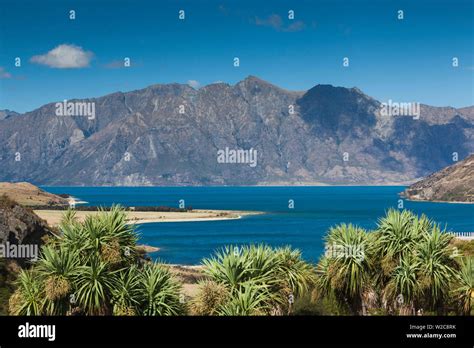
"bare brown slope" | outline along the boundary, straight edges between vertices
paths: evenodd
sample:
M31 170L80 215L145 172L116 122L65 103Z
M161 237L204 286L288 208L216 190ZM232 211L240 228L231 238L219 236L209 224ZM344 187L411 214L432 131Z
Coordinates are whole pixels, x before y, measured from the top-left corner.
M0 182L0 196L6 195L6 196L22 205L26 206L51 205L67 205L68 203L67 199L61 197L44 191L36 186L26 182L14 183Z
M450 202L474 202L474 154L472 154L464 160L443 169L408 187L402 195L408 198L414 200L443 201Z

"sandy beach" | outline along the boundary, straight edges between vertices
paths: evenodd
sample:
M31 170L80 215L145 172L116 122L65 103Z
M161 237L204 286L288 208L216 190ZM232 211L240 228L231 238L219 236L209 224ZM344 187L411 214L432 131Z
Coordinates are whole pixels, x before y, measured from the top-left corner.
M259 212L243 211L213 210L194 210L187 212L153 212L131 211L126 212L129 223L137 224L165 222L187 222L210 221L238 219L244 216L260 214ZM47 221L48 224L52 226L57 226L60 222L64 211L60 210L34 210L35 213L41 218ZM76 211L76 217L81 221L83 221L87 215L95 215L99 212L87 211Z

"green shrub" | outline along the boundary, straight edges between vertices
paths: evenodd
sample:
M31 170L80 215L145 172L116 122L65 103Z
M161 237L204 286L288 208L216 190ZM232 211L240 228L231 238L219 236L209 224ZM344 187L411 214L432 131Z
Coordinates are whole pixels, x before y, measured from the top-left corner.
M313 285L315 281L315 272L312 266L301 259L301 253L288 247L273 249L268 246L263 245L253 246L235 247L229 246L217 252L212 258L203 260L204 272L213 282L226 290L228 295L224 301L215 301L214 307L212 301L207 301L206 312L211 314L215 313L233 315L286 314L290 312L294 299L304 295ZM205 300L214 296L209 288L203 287L198 297Z
M78 222L73 211L66 212L60 225L61 234L54 237L42 248L40 258L29 271L22 270L16 283L17 287L9 301L10 313L16 315L71 315L75 314L94 315L175 315L185 313L186 308L180 301L181 286L173 277L168 269L162 265L148 262L139 258L136 248L137 236L132 225L126 224L126 215L122 208L115 206L108 211L102 211L96 216L86 218L82 224Z

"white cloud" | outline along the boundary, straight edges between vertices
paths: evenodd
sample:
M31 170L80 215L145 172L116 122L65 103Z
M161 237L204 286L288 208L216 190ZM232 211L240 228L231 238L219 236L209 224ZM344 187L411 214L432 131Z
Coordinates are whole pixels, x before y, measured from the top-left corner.
M2 67L0 67L0 79L8 79L12 78L12 75L8 72Z
M189 86L195 89L197 89L201 86L200 85L199 81L193 80L188 80L187 83Z
M46 54L33 56L30 61L36 63L48 66L54 68L81 68L89 66L91 60L93 56L93 53L89 51L85 51L79 46L65 44L61 44L48 52Z

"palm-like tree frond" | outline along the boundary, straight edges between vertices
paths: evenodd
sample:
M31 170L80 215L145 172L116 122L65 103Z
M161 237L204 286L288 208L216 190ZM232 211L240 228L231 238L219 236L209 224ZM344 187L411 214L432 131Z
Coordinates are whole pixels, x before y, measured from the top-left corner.
M427 234L417 248L417 258L420 263L420 279L422 290L431 306L434 307L448 295L451 283L456 273L456 262L451 258L452 252L450 242L453 237L440 229L438 225L434 224L429 234Z
M17 282L18 287L10 298L9 303L9 310L11 314L16 315L38 316L43 314L44 300L44 294L41 282L33 271L27 270L21 270L18 277Z
M117 274L116 285L112 290L113 299L112 300L114 308L113 311L114 315L133 315L137 314L136 309L139 305L140 291L140 270L134 265L126 270L122 270Z
M342 224L330 229L329 233L326 239L326 256L328 264L327 267L331 281L331 286L345 296L353 300L361 296L370 282L370 277L373 265L371 260L372 246L370 245L367 233L362 229L353 225Z
M169 270L157 263L150 264L146 264L142 270L139 282L139 295L142 315L151 316L174 315L182 314L184 307L180 300L181 285L177 282L175 280Z
M55 300L64 297L69 293L73 279L76 275L79 262L78 252L69 250L63 247L58 248L54 248L50 246L44 246L42 249L42 255L37 264L37 269L40 273L46 284L46 298L50 300Z
M241 247L229 246L219 251L212 258L203 260L204 271L213 281L227 288L230 296L227 302L236 300L225 310L236 309L239 296L255 296L264 300L257 302L261 305L260 312L281 313L290 309L295 297L304 295L316 281L314 268L301 259L301 253L297 250L292 250L288 247L275 249L265 245L253 245ZM255 290L259 294L252 294Z
M90 263L79 267L76 282L77 291L76 296L78 304L86 314L93 315L103 315L108 313L112 289L116 286L116 272L112 272L108 269L107 264L98 258L91 258Z
M269 308L267 300L267 295L266 291L261 291L260 286L248 283L244 286L234 291L229 301L222 305L218 311L218 315L231 316L249 316L264 315Z
M473 256L461 261L461 268L460 272L458 276L457 285L453 292L462 306L464 314L470 315L473 308L474 290L474 260Z

